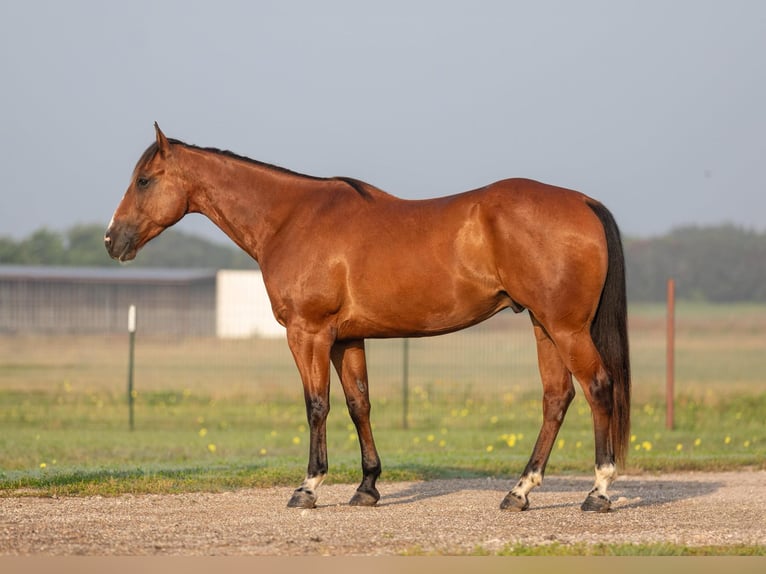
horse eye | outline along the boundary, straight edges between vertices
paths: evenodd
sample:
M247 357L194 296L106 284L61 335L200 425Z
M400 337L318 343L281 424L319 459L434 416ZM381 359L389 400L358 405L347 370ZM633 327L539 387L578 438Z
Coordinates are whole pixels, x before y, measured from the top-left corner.
M136 181L137 186L143 189L149 186L150 180L149 178L141 177L139 177Z

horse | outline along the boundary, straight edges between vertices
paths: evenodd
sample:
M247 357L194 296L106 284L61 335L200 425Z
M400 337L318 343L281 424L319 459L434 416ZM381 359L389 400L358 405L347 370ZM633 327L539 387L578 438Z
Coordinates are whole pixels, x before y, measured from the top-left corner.
M315 508L318 490L328 471L326 434L331 364L337 372L360 443L362 479L349 504L374 507L381 497L376 485L382 469L371 426L369 389L364 339L432 336L467 328L509 308L518 313L527 309L535 336L542 387L542 424L528 463L499 507L515 512L529 509L529 491L541 484L553 444L575 393L574 376L585 395L592 413L595 449L595 482L580 508L585 511L608 512L611 502L607 492L627 454L630 423L630 377L624 256L620 232L613 216L603 204L579 192L526 179L508 179L458 194L422 200L402 200L356 178L309 176L215 148L204 148L167 138L155 122L155 139L137 162L128 187L103 237L109 256L122 262L131 260L146 243L189 213L201 213L258 262L276 320L286 328L286 339L302 381L310 438L306 477L287 502L290 508Z

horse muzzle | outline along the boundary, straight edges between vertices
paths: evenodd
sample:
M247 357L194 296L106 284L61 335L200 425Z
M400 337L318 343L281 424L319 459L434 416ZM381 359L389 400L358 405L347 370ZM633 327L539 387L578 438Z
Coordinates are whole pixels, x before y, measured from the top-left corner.
M137 252L136 241L136 237L135 233L121 231L110 226L106 231L104 238L105 247L111 258L119 260L121 262L129 261L135 258Z

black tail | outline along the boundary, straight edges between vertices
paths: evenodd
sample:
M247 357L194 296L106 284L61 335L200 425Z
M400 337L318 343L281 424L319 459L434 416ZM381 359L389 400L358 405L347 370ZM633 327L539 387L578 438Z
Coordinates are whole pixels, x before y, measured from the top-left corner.
M624 254L619 229L612 215L606 207L594 200L588 204L602 223L606 236L608 255L608 270L598 309L591 327L591 335L612 381L613 409L610 433L616 460L619 465L624 464L628 448L630 433L630 417L631 381L627 324L627 303Z

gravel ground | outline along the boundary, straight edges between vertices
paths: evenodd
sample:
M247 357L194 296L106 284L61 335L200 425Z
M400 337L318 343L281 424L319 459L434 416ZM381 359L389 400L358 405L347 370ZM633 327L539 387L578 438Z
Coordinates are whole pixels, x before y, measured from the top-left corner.
M293 489L285 487L214 493L71 498L0 498L0 555L89 555L93 556L136 555L230 555L234 556L355 555L392 555L410 552L450 554L468 553L478 547L494 552L510 544L583 543L651 543L670 542L692 546L707 545L766 544L766 470L719 473L684 473L655 476L646 475L621 477L612 487L613 510L606 514L582 513L578 506L592 485L592 477L547 477L543 485L531 494L531 509L523 513L502 512L497 507L512 483L494 479L444 480L379 484L382 498L377 508L359 508L346 505L354 490L354 485L322 485L317 510L298 510L285 508Z

